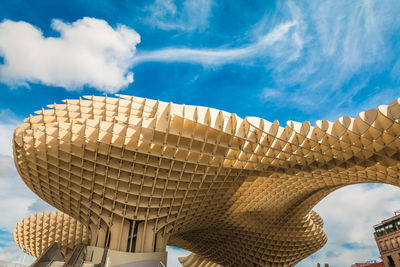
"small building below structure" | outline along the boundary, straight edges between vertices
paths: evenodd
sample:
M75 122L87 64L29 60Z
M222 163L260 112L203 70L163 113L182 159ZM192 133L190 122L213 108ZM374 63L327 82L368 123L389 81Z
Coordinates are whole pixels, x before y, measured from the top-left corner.
M374 226L374 236L383 262L382 266L387 267L400 267L400 211L396 211L394 216L388 219L382 221L381 223Z
M373 261L374 262L358 263L352 264L351 267L384 267L384 263L383 262L379 262Z

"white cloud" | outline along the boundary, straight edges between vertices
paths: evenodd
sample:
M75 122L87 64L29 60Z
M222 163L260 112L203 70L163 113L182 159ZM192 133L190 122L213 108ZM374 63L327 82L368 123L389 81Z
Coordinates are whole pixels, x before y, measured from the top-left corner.
M0 123L0 155L12 156L12 142L9 141L12 140L13 133L16 126L16 125L9 123ZM1 167L2 162L0 159L0 169Z
M328 241L324 248L311 257L307 258L297 265L299 267L312 266L313 260L316 267L317 262L324 263L328 263L332 266L349 266L356 262L364 262L368 260L379 260L379 253L373 235L373 225L380 223L384 219L394 216L393 212L400 209L400 188L389 185L367 184L347 186L330 194L317 205L314 209L321 216L324 221L324 230L328 237Z
M13 263L22 264L22 262L27 266L31 264L35 259L35 258L31 256L26 254L25 259L22 251L15 243L0 248L0 266L5 267L14 267L15 265L9 263Z
M51 27L56 31L60 33L60 37L44 37L41 30L26 22L17 22L6 20L0 23L0 53L4 58L4 64L0 66L0 81L12 86L28 84L26 82L39 82L47 85L64 87L69 90L75 90L87 86L94 87L102 91L113 93L133 82L133 73L128 71L131 66L136 47L140 41L140 37L134 30L119 24L114 30L106 21L93 18L86 17L70 24L57 20L53 20Z
M213 1L211 0L185 0L181 6L178 8L174 0L155 0L154 3L146 7L146 10L149 11L149 16L144 20L153 27L156 27L165 30L175 30L186 31L203 30L207 27Z
M17 125L18 124L10 123L5 124L0 122L0 148L1 146L0 155L0 214L8 214L0 220L0 230L8 231L11 232L14 228L17 222L25 216L27 215L28 206L37 198L27 187L17 173L12 156L12 138L13 132Z
M296 26L296 22L290 21L281 24L277 26L267 34L259 37L258 41L242 47L234 48L199 49L185 48L177 48L173 47L150 51L141 51L134 59L134 63L137 64L150 61L167 62L185 62L202 64L207 65L217 65L240 61L248 62L250 60L254 58L273 56L280 56L274 53L272 46L282 40L288 40L287 35L292 27Z
M28 206L28 210L31 214L36 213L40 213L44 211L55 211L56 209L47 203L40 199L38 199L32 203Z
M5 214L8 216L3 216L0 222L0 230L12 232L17 222L26 216L31 215L34 208L38 206L37 202L42 202L24 183L17 172L15 168L13 157L0 155L0 214ZM45 205L41 205L42 207L46 207Z
M3 214L2 219L0 221L0 231L4 234L0 238L3 242L2 246L0 246L0 260L16 262L20 262L23 256L23 252L16 245L13 240L12 233L17 223L25 217L33 214L32 207L35 203L42 203L41 207L46 207L46 210L51 210L51 207L47 205L41 200L31 191L27 187L19 176L15 168L12 157L7 155L0 155L0 214ZM25 264L33 262L33 257L28 256L25 261ZM38 212L42 212L44 210L35 210ZM10 139L6 140L11 143Z

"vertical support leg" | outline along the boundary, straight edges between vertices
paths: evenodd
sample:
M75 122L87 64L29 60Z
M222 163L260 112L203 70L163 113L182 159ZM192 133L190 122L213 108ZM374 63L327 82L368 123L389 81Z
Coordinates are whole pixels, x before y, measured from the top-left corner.
M114 250L125 251L126 251L127 247L128 238L129 232L129 221L124 219L120 217L114 217L113 219L113 223L111 227L111 232L110 249Z

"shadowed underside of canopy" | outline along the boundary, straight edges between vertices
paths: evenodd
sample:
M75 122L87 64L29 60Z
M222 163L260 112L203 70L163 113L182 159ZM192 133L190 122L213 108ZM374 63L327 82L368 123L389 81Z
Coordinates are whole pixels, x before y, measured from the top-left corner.
M219 264L211 261L211 260L206 259L194 253L191 253L191 254L185 257L182 257L178 258L183 267L221 267L223 266Z
M180 105L136 97L120 95L116 98L91 96L76 100L65 100L63 104L53 104L26 119L15 131L13 144L16 166L22 178L31 190L53 206L77 219L90 228L93 246L104 247L109 241L111 249L130 252L146 252L165 251L165 245L169 244L190 250L203 259L225 266L269 265L274 264L291 266L321 248L327 241L321 218L310 209L332 191L349 184L376 182L399 185L400 111L399 101L361 113L355 118L343 117L334 122L318 121L314 128L308 122L302 123L290 121L284 126L255 117L241 118L234 114L205 107Z

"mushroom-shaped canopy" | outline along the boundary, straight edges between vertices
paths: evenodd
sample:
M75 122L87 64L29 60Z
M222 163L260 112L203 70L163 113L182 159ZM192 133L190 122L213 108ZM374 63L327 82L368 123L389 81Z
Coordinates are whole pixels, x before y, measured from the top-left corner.
M89 243L89 233L84 225L75 219L60 211L52 212L48 212L44 211L42 214L36 213L23 219L22 221L18 223L13 233L15 243L26 253L36 258L40 257L51 244L58 243L62 254L66 256L73 250L76 245Z
M400 175L400 105L398 99L389 105L362 112L355 118L343 117L334 122L318 121L314 127L308 122L301 123L290 121L282 128L277 121L272 122L256 117L241 118L234 114L206 107L182 105L135 97L121 95L115 98L90 96L85 99L65 100L63 104L53 104L26 119L15 131L13 144L16 166L22 178L29 188L50 204L89 226L96 246L105 246L106 230L110 229L110 247L117 250L142 252L161 251L167 243L187 249L208 260L226 266L275 265L293 265L325 245L326 237L322 230L322 220L311 209L330 192L349 184L376 182L400 185ZM138 239L134 242L128 236L133 237L136 230Z

